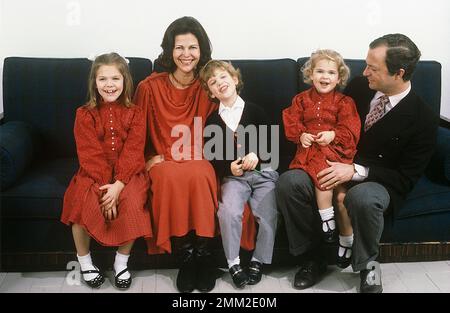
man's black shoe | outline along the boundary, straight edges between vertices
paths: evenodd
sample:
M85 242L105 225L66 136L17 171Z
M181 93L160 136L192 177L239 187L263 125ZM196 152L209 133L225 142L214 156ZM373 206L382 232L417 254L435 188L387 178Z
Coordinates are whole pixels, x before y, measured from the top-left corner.
M249 264L248 269L248 277L249 279L248 284L250 285L254 285L260 282L262 277L262 271L263 265L259 262L255 261L251 261Z
M326 264L323 262L310 261L303 262L295 276L294 283L294 288L299 289L305 289L310 287L316 284L319 280L320 276L326 272Z
M381 276L381 272L378 272L373 269L371 270L365 269L367 270L364 270L360 271L360 280L361 278L360 287L360 293L382 293L383 290L382 285Z
M239 264L235 264L237 265L233 265L229 270L231 276L234 284L237 288L242 288L249 283L249 279L247 275L242 269Z

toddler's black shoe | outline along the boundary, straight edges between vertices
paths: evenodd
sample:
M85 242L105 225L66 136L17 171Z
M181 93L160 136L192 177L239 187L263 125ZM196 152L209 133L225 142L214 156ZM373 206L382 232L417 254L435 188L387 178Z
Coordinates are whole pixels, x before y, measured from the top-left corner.
M115 275L115 284L116 288L124 290L129 288L132 282L132 278L130 274L130 276L128 279L124 279L118 278L122 275L127 272L128 272L128 268L126 268L123 270Z
M343 248L344 250L344 254L341 256L340 257L338 253L337 262L337 266L344 269L345 268L346 268L350 265L351 261L351 254L350 257L346 257L347 253L350 249L351 252L352 248L353 247L348 247L342 246L339 242L339 247Z
M331 229L329 224L329 222L334 221L335 221L334 216L333 218L326 220L323 221L323 223L325 223L327 227L327 231L324 231L322 233L324 242L329 243L333 243L337 241L337 231L335 227L335 229ZM323 230L323 228L321 229Z

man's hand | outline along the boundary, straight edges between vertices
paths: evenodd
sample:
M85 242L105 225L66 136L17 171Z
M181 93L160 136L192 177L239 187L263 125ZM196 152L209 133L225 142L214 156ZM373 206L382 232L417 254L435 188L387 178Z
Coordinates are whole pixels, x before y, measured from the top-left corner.
M315 139L315 142L322 146L326 146L327 145L333 141L335 137L335 132L333 131L323 131L318 133Z
M337 162L333 162L326 160L327 164L331 166L321 171L317 175L318 181L321 186L327 189L331 189L335 187L340 184L347 182L351 180L355 171L353 164L346 164Z

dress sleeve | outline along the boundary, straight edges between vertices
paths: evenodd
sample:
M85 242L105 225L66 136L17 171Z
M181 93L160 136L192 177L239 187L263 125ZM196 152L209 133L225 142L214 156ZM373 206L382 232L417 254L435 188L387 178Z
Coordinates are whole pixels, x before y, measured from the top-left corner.
M128 114L132 114L132 118L127 137L115 166L114 171L115 175L114 176L115 180L119 180L125 184L128 183L132 176L144 170L145 165L144 156L145 134L145 118L140 107L134 106Z
M133 102L137 107L139 107L142 112L144 119L144 124L145 144L145 148L144 152L145 160L149 160L149 159L157 154L153 146L151 141L150 130L149 110L150 104L153 100L151 89L147 86L147 81L142 81L138 86L135 93L134 97Z
M339 101L338 106L337 121L336 126L333 130L335 131L335 138L333 142L337 150L344 156L348 158L353 158L356 153L356 148L359 140L361 124L359 116L357 111L356 106L352 98L345 96Z
M75 121L74 132L78 157L80 166L92 179L100 185L104 185L110 183L112 176L112 168L107 161L95 127L97 122L92 114L85 108L78 108Z
M302 100L303 98L301 94L293 98L291 106L283 110L282 114L285 133L287 139L297 144L301 143L300 142L300 136L306 129L306 128L303 122L304 116L304 110Z

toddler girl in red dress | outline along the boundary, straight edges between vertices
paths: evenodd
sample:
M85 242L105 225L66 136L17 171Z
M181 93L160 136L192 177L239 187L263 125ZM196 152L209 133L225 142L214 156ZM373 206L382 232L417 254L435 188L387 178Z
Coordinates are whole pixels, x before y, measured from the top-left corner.
M354 101L349 97L337 91L337 87L344 86L349 76L349 70L340 54L332 50L319 50L313 53L302 69L304 82L314 85L309 89L295 96L290 107L283 111L283 121L287 139L297 144L296 154L290 165L290 169L301 169L308 173L314 183L317 204L322 221L322 228L325 242L331 242L335 240L336 227L332 202L333 196L333 190L323 188L318 182L317 173L330 166L330 162L352 163L360 133L360 121ZM338 254L338 263L349 263L353 238L353 232L349 218L345 208L339 208L337 218L340 234L340 248ZM335 196L339 197L345 194L345 188L340 185L335 185L334 192Z

